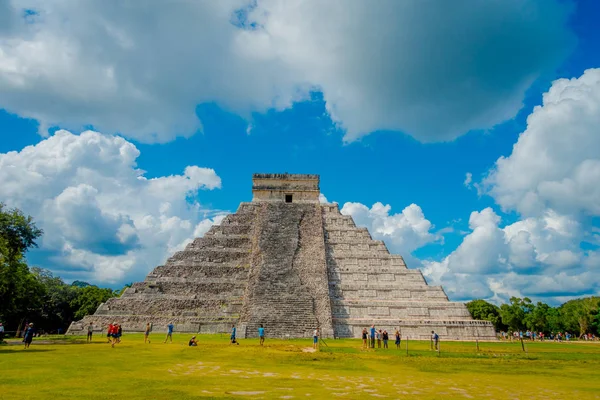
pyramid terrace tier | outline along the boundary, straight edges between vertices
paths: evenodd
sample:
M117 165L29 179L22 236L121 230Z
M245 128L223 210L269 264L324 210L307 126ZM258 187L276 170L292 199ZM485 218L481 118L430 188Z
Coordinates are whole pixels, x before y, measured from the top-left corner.
M493 341L497 340L495 331L491 322L485 321L445 319L405 319L383 318L375 320L366 318L333 318L334 328L336 337L345 338L357 338L361 337L363 328L369 329L374 323L376 329L387 330L392 339L396 329L398 329L402 336L403 345L408 337L409 340L430 340L433 331L439 335L442 347L444 341L468 340L480 340Z
M462 303L458 303L435 301L421 301L399 300L389 301L375 300L371 301L357 300L334 300L332 303L332 313L334 318L361 318L375 320L392 318L401 319L436 319L459 320L472 320L470 313Z
M419 270L409 270L404 268L400 269L397 267L380 267L370 266L353 269L329 269L328 274L330 284L337 284L349 282L397 282L401 284L405 283L426 285L426 281Z
M380 299L385 300L404 299L420 301L429 301L431 300L448 301L448 297L441 287L423 286L402 286L396 285L380 286L370 285L372 286L362 285L347 284L343 285L330 285L330 294L333 299L362 299L366 301Z
M95 315L138 315L187 316L209 315L216 318L223 316L232 316L239 315L243 301L242 298L232 298L224 296L218 296L211 298L192 298L183 296L163 295L159 295L154 297L137 297L125 298L120 301L111 301L111 299L97 309Z

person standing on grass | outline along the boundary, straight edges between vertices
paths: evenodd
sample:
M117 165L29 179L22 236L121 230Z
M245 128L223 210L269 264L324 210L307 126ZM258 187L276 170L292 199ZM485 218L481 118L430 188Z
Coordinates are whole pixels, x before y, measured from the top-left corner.
M363 348L364 349L366 349L368 345L367 339L368 333L367 328L363 328L362 332Z
M5 329L2 323L0 323L0 343L4 342L3 341L4 335L5 333Z
M370 329L370 334L371 348L375 348L375 331L376 333L375 325L373 324Z
M93 329L93 324L91 321L87 328L87 341L88 343L92 341Z
M376 333L377 347L380 348L381 348L381 338L382 332L380 328Z
M235 325L232 325L230 340L230 344L239 344L236 340L236 329Z
M170 322L167 327L168 329L168 330L164 343L168 342L166 341L169 340L170 340L170 343L172 343L172 336L174 328L174 326L172 322Z
M123 325L119 324L117 326L117 340L119 344L121 342L122 330L122 326Z
M319 332L319 328L316 328L313 333L313 349L318 349Z
M435 350L438 350L439 336L438 334L433 331L431 331L432 335L432 339L434 346Z
M383 344L383 348L387 349L388 348L388 344L389 336L387 330L384 330L382 334Z
M151 330L151 324L149 323L147 323L145 330L144 342L146 343L150 343L149 334L150 336Z
M264 345L265 335L265 331L263 326L262 323L258 329L258 332L260 340L260 345L262 346Z
M107 342L110 343L112 342L112 333L114 324L113 323L109 323L107 333Z
M398 329L396 329L395 334L395 340L396 348L399 349L400 349L401 339L401 335Z
M114 347L117 342L118 344L118 325L115 321L115 323L111 324L110 332L111 342L111 347L115 348Z
M29 323L26 329L25 329L23 342L25 343L25 349L28 349L31 343L34 336L35 332L33 325L33 323Z

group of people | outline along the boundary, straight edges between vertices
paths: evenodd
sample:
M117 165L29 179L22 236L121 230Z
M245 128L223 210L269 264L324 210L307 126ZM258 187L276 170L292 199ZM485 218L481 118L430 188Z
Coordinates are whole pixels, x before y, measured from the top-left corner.
M174 329L174 325L171 321L167 326L167 333L165 339L163 343L165 343L169 340L172 344L172 337ZM150 335L152 331L152 327L153 327L152 323L147 323L146 326L144 334L144 342L147 343L151 343L150 339Z
M500 337L505 340L509 339L514 340L519 340L544 341L548 340L556 342L571 341L575 336L568 332L558 332L556 333L552 332L548 335L543 332L537 332L528 330L524 332L522 331L515 331L511 333L503 331L500 332ZM599 339L594 335L589 333L587 334L582 334L579 338L579 340L595 340Z
M383 343L383 348L388 349L389 334L386 330L378 329L377 330L373 324L369 329L363 327L362 333L363 349L371 348L375 348L377 343L377 348L382 348ZM431 331L431 337L432 345L435 350L438 350L439 346L439 335L435 331ZM400 349L401 341L401 334L397 328L394 334L395 344L397 349Z
M116 323L111 323L108 327L107 334L108 344L109 342L113 348L116 344L121 342L122 328L121 324ZM90 329L88 326L88 341L91 341L91 336ZM90 326L93 328L92 324L90 322Z
M239 342L238 342L236 337L237 333L237 329L235 325L232 325L230 337L230 344L235 344L239 345ZM263 325L261 324L258 329L258 334L260 342L259 342L262 347L264 345L265 337L265 329ZM192 338L195 339L195 336Z
M388 348L389 334L386 330L381 329L377 330L374 325L372 325L369 332L368 328L363 328L362 334L363 346L364 349L369 348L375 348L375 343L377 343L377 348L382 348L382 341L383 343L383 348ZM395 338L395 342L396 348L400 349L401 339L401 334L397 328L394 334Z

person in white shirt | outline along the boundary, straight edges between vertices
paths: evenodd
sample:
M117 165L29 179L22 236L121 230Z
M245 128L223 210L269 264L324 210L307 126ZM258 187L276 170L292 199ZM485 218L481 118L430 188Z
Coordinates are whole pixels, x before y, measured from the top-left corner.
M319 329L320 328L316 328L313 333L313 347L314 349L318 349L319 330Z

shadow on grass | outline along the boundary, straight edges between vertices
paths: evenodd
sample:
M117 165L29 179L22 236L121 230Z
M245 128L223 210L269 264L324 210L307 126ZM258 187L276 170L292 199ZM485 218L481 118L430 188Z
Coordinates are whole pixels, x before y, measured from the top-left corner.
M7 354L11 353L15 354L23 352L27 352L28 353L32 352L36 353L47 352L56 351L53 349L37 349L33 348L27 349L22 349L24 348L19 349L12 347L10 348L0 348L0 354Z

